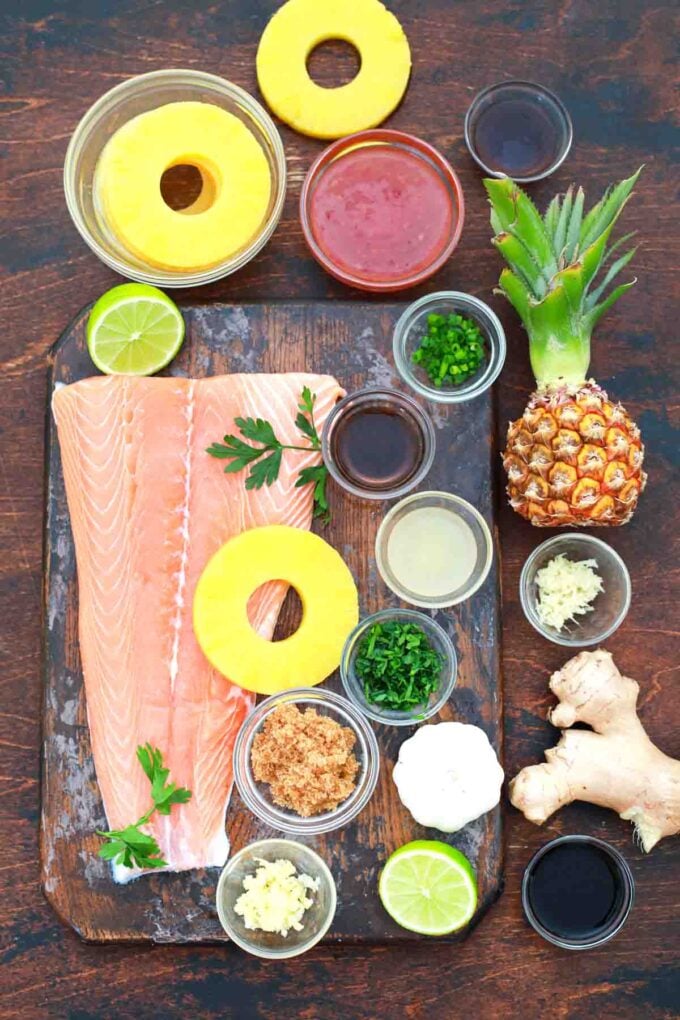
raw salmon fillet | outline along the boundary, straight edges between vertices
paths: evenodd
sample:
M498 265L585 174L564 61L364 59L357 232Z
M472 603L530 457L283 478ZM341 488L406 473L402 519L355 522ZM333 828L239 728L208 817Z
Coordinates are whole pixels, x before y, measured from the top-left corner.
M312 486L294 488L300 468L318 462L318 454L285 452L278 480L271 487L246 491L244 473L224 474L224 463L206 454L206 447L234 430L235 417L266 417L283 443L301 442L294 423L303 386L316 393L315 420L318 430L343 392L332 377L306 374L268 375L252 374L200 379L103 376L80 381L55 391L53 403L76 553L79 591L79 638L93 756L109 827L115 830L136 821L151 805L149 783L136 759L136 746L149 742L161 750L172 781L193 791L190 803L173 806L170 816L155 815L149 826L171 871L224 864L229 852L225 818L233 781L232 754L235 737L255 698L215 671L202 654L192 630L193 590L207 561L224 542L248 528L278 523L309 529L313 510ZM288 586L274 580L252 596L249 607L253 627L270 639ZM114 868L118 881L134 877L129 868Z

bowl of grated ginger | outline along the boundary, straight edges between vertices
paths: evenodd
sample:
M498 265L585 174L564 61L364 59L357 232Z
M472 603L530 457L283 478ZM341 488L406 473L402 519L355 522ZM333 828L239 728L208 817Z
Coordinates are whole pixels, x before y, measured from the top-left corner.
M627 615L631 599L631 585L629 573L621 557L605 542L590 535L575 532L556 536L540 544L527 559L520 578L520 600L527 619L542 636L557 644L572 647L585 647L601 643L617 630Z
M275 838L257 841L245 847L228 860L221 874L216 891L216 903L219 919L229 938L247 952L267 959L285 959L300 955L314 946L327 933L335 914L337 900L335 883L328 867L317 853L305 845L285 839Z

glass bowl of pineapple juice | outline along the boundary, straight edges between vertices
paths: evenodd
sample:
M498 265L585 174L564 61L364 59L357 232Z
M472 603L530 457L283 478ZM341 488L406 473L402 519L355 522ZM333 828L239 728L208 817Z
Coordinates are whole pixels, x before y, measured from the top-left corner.
M281 216L286 191L286 167L284 151L280 136L269 115L245 90L215 75L189 69L170 69L143 74L124 81L106 93L91 106L76 128L68 146L64 168L64 186L67 205L75 226L87 244L104 263L125 277L162 287L183 287L207 284L238 270L257 254L270 238ZM240 119L252 133L265 154L271 177L271 191L267 210L259 229L243 249L226 255L223 261L206 268L176 271L148 264L124 247L107 226L97 199L96 168L104 147L117 130L134 117L170 103L188 101L208 102L217 105Z

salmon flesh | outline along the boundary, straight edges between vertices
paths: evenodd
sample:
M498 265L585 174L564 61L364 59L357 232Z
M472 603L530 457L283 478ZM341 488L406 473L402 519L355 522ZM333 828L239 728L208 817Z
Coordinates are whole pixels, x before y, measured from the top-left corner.
M234 429L235 417L267 418L282 443L298 444L302 441L294 423L303 386L316 393L315 420L318 430L343 392L333 377L303 374L233 375L201 379L104 376L82 380L55 391L53 402L77 561L79 597L79 642L94 763L109 827L116 830L136 821L151 807L149 782L136 759L136 746L149 742L161 750L172 781L193 791L190 803L173 806L169 816L155 815L147 825L171 871L223 865L230 849L224 822L233 782L232 755L236 735L255 698L215 671L203 656L192 630L192 605L195 586L207 561L223 543L248 528L280 523L308 530L313 516L313 486L295 487L300 469L320 462L318 453L286 452L275 484L256 490L245 490L245 472L224 474L224 462L207 455L206 448ZM274 580L255 592L249 603L251 622L260 635L271 639L288 586ZM136 876L129 869L113 867L117 881Z

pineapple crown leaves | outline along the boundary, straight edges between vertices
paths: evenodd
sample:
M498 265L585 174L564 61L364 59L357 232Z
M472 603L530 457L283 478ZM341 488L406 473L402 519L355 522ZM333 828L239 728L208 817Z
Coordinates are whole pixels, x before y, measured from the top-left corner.
M584 216L584 189L570 187L563 196L555 195L542 217L527 194L509 178L484 180L491 206L491 225L495 232L493 243L510 267L501 273L499 287L513 305L530 332L567 326L571 332L589 336L600 317L635 281L617 285L604 297L605 291L632 259L636 249L632 248L612 261L611 256L634 235L629 234L608 248L609 236L639 177L642 167L635 174L608 190L597 204ZM596 286L596 277L606 264L607 269ZM555 291L563 292L559 298L553 295Z

